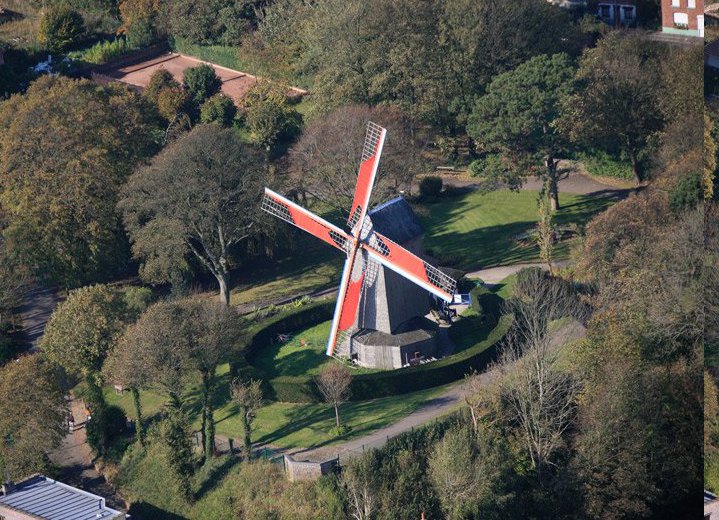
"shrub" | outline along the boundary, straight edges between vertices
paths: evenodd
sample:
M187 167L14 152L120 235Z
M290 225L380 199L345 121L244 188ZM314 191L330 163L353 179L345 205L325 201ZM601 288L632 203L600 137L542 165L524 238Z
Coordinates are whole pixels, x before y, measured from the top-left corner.
M112 443L127 432L127 419L123 411L120 407L113 405L102 407L93 413L91 420L87 423L86 430L88 443L93 450L101 455L105 453Z
M118 38L111 41L105 41L99 42L84 51L73 56L83 61L95 64L103 64L108 62L132 51L132 49L128 44L126 39L122 38Z
M495 324L501 315L503 302L502 298L497 295L485 286L481 284L474 287L470 292L471 305L473 309L483 320L487 320L490 324Z
M704 189L702 185L702 178L700 173L692 173L684 176L670 189L669 194L670 207L673 211L678 212L690 208L696 207L704 198Z
M631 165L627 160L602 151L593 151L589 153L582 153L578 154L578 158L584 165L587 171L593 175L605 177L610 177L630 181L634 180L635 176Z
M419 185L420 198L425 199L430 199L438 197L442 191L443 183L442 178L434 176L430 176L422 179Z
M200 119L202 123L218 123L225 127L231 126L237 113L237 108L233 100L223 94L219 93L214 95L202 104L200 114Z
M162 68L157 70L151 75L149 83L143 92L143 96L154 104L157 104L159 93L167 87L180 87L180 84L175 80L173 76L168 70Z
M506 334L512 321L511 316L502 316L486 338L459 353L432 363L390 371L353 376L351 386L351 400L363 400L402 394L446 384L460 379L471 370L482 370L495 359L497 345ZM334 307L334 303L325 301L306 305L297 310L285 311L250 329L248 336L238 342L238 358L231 363L231 378L239 376L265 380L266 395L273 400L288 402L322 402L313 378L309 376L282 376L267 380L261 371L251 365L253 355L260 349L271 345L277 334L295 331L331 318Z
M157 97L157 105L159 114L168 121L172 121L177 115L188 110L189 98L187 92L180 86L170 86L161 89Z
M243 99L243 106L245 110L245 120L255 142L269 149L273 147L277 142L288 141L294 138L299 132L302 126L302 116L288 101L285 88L268 82L260 82L251 89Z
M191 99L199 105L212 96L220 92L222 83L212 66L206 64L202 64L196 67L192 67L185 70L183 76L183 82Z
M53 53L59 53L66 50L80 39L84 32L84 22L82 16L76 11L64 5L57 5L46 8L41 18L38 30L38 42L49 51Z

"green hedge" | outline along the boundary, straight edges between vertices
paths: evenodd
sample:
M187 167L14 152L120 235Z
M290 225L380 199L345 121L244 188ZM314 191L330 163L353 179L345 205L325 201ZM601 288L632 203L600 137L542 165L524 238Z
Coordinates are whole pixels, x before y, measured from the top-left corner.
M502 316L498 324L484 340L454 355L432 363L395 370L353 376L351 387L351 400L365 400L412 392L446 384L460 379L473 369L482 370L495 359L498 342L506 335L511 323L511 316ZM313 378L309 376L282 376L267 380L262 371L251 365L253 356L261 349L271 346L277 334L293 332L330 319L334 308L334 301L315 303L278 314L249 329L247 336L241 341L243 353L231 363L231 377L263 379L267 396L271 399L284 402L319 402L321 398Z
M352 400L364 400L402 394L439 386L459 380L472 370L483 371L496 357L498 344L505 336L509 330L512 320L511 316L505 315L500 318L498 324L490 333L487 338L473 346L453 355L432 363L390 371L354 376L351 384Z

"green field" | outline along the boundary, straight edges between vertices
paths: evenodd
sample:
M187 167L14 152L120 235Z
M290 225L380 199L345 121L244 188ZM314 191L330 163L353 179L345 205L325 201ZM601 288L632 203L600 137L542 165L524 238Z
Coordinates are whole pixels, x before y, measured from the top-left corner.
M416 410L423 403L447 390L447 385L407 394L400 398L390 397L366 401L354 401L343 404L339 410L344 423L351 427L351 431L341 437L333 437L328 433L334 425L334 411L327 405L271 402L259 410L255 423L254 442L266 443L285 448L312 447L334 443L365 435L377 429L393 423ZM218 371L218 395L215 413L218 434L237 439L242 437L243 429L237 407L229 400L229 364L223 364ZM157 417L165 399L154 391L141 391L141 398L144 415L151 418ZM135 418L130 393L118 395L109 387L104 391L108 403L120 406L130 418ZM199 408L199 388L193 384L188 390L187 408L193 421L193 427L198 430L200 425Z
M511 192L507 189L489 192L474 191L462 196L442 199L437 203L414 206L425 229L425 247L443 263L451 263L455 267L469 271L497 266L539 261L538 248L533 244L529 245L523 244L513 238L533 228L537 220L537 193L532 191ZM556 215L556 222L560 225L576 224L582 225L589 221L593 215L611 205L611 199L560 193L561 208ZM559 244L555 249L555 258L565 258L569 255L570 240Z
M330 329L331 321L327 321L322 323L292 334L288 341L268 346L260 351L250 360L251 364L264 372L268 378L274 378L280 376L300 376L304 375L317 376L326 364L339 362L325 354ZM352 366L353 373L368 373L380 371L376 369L368 369Z
M476 191L458 197L446 197L433 204L417 204L413 206L425 229L425 248L443 265L469 271L497 266L539 261L538 248L528 240L519 241L514 238L530 230L535 226L537 218L537 192L501 190L487 193ZM238 274L232 292L232 304L264 303L287 297L305 294L337 285L341 275L342 255L331 247L308 236L302 254L264 265L249 265ZM594 215L612 204L612 199L560 193L561 208L556 217L557 224L563 226L574 224L580 227L587 223ZM563 259L568 257L573 240L566 240L555 247L555 260ZM330 215L330 221L338 221L336 215Z

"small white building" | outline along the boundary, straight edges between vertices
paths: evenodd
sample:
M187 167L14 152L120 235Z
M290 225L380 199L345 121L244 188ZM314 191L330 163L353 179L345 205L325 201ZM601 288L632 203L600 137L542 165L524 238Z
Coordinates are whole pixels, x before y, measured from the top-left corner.
M106 507L104 498L46 477L42 475L34 475L16 484L8 483L4 484L0 496L0 519L5 520L124 520L130 517L124 513Z

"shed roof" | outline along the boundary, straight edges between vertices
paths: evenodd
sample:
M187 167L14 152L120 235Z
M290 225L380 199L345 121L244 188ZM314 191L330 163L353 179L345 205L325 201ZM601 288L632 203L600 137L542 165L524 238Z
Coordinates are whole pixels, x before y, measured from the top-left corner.
M368 214L372 222L374 229L381 234L386 236L391 240L401 245L421 235L423 230L419 220L409 204L404 198L400 196L373 208Z
M40 475L36 475L18 483L12 491L0 497L0 506L5 506L30 515L46 520L109 520L123 517L123 513L106 507L104 498L84 491Z

